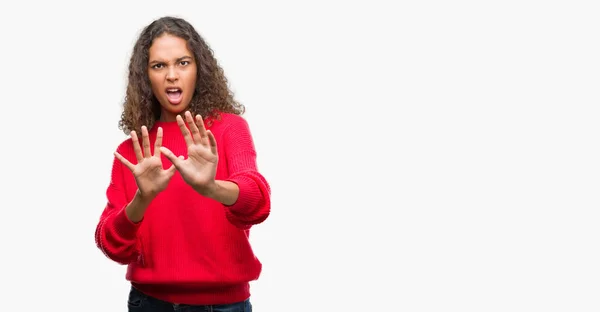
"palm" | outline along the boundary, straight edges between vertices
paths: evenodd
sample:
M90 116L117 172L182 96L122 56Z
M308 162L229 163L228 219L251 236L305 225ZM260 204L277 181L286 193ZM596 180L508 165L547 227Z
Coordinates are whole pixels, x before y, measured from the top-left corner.
M136 132L132 131L131 136L135 155L138 163L134 165L118 153L115 154L123 164L130 169L136 181L138 188L142 195L150 197L154 197L166 188L175 171L174 165L167 169L163 169L160 154L160 149L162 142L162 129L158 128L153 156L151 152L148 133L146 127L142 127L143 147L141 149Z
M188 147L188 158L182 161L180 166L179 171L185 181L191 185L204 186L210 183L214 179L216 172L216 167L218 160L217 156L211 153L210 149L200 145L195 145Z
M188 147L188 158L184 160L176 158L174 154L164 147L162 148L166 157L174 164L184 180L196 190L202 190L206 188L215 181L216 170L218 159L216 141L212 133L204 128L203 122L200 116L197 116L195 123L189 112L187 112L186 117L190 130L186 127L185 123L181 117L177 115L177 120L185 140Z
M132 172L134 176L139 189L142 193L147 194L157 193L164 190L168 184L172 176L172 174L162 168L162 163L160 159L154 156L148 158L144 158L141 162L137 164Z

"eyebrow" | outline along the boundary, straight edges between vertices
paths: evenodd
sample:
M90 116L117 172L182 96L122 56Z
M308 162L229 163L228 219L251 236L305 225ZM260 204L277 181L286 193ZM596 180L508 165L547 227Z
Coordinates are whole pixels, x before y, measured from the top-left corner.
M179 62L185 60L192 60L192 57L190 56L184 56L179 58L178 59L177 57L176 62ZM164 63L164 61L157 60L153 60L149 62L150 65L158 63Z

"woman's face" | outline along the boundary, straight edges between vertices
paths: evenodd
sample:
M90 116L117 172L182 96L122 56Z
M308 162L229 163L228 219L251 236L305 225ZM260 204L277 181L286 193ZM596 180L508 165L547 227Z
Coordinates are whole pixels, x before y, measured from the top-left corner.
M148 74L152 90L161 107L161 121L176 121L175 117L187 109L194 94L196 82L197 68L193 53L189 51L186 40L169 34L164 34L154 40L149 50Z

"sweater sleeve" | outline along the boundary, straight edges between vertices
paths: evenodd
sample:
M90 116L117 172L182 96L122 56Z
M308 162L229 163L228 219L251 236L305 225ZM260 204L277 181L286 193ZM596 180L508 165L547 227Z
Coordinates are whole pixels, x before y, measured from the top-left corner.
M266 220L270 213L271 205L270 196L271 192L269 184L261 173L257 170L256 153L254 144L247 121L238 115L230 119L230 123L224 133L224 143L226 150L226 159L229 175L225 180L235 183L239 188L239 193L238 198L234 204L225 206L226 215L229 221L238 228L247 229Z
M107 203L102 213L95 232L95 239L97 247L110 259L121 264L128 264L136 260L139 255L136 236L140 223L134 223L126 216L125 209L128 203L125 188L123 170L126 169L118 159L114 158L113 162L110 182L106 192L107 199Z

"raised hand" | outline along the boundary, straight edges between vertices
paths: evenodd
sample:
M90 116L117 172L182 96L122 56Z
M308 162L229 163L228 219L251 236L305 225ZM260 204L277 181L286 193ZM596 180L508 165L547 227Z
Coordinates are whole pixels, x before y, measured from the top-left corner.
M194 121L190 112L186 112L185 116L189 129L181 116L177 116L177 122L184 137L188 150L188 158L184 159L178 158L169 150L165 147L160 148L165 156L170 160L180 173L183 179L199 193L204 195L215 183L215 179L218 157L216 140L210 130L206 130L201 116L197 115Z
M176 168L172 166L168 169L163 169L160 155L161 155L160 148L162 144L163 133L162 128L158 128L155 142L154 155L151 154L149 137L147 128L143 125L142 130L142 142L143 148L140 148L139 140L135 131L130 132L133 144L133 148L137 159L137 164L133 164L117 152L115 152L115 156L128 168L130 169L134 176L141 196L145 198L152 199L167 187L170 180L173 176Z

